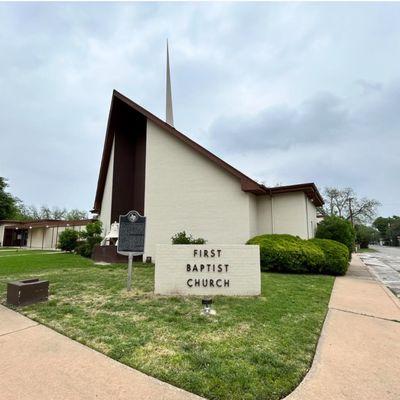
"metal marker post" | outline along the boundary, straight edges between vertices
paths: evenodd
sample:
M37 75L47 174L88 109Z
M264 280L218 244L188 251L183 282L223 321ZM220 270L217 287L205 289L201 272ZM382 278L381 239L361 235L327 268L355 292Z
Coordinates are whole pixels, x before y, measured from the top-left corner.
M129 252L128 257L128 273L127 286L127 290L130 291L131 291L132 275L132 269L133 253L131 252Z

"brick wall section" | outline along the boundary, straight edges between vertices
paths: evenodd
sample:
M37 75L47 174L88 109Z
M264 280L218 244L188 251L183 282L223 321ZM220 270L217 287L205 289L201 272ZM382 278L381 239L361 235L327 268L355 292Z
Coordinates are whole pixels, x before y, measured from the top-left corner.
M255 245L157 245L155 272L155 293L165 295L205 295L256 296L261 293L260 258L259 253L259 246ZM187 271L188 263L192 269ZM201 283L196 287L196 280ZM199 272L203 264L203 272ZM204 256L206 249L208 257ZM195 264L198 271L194 270ZM218 272L218 267L223 270ZM213 251L216 256L212 257ZM228 264L227 272L225 265ZM228 286L225 281L229 281ZM218 250L220 255L218 258Z

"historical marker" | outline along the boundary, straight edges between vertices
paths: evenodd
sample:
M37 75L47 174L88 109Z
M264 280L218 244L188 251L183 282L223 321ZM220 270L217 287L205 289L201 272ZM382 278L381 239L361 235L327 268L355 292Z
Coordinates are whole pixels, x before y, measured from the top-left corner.
M142 216L136 211L130 211L125 215L120 215L119 220L119 229L117 251L120 254L128 256L128 279L127 288L129 292L131 289L132 265L133 256L141 255L144 253L145 231L146 217Z

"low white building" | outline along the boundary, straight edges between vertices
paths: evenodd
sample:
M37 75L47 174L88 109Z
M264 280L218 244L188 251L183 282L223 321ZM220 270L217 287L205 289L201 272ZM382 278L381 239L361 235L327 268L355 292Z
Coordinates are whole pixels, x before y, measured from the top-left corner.
M69 221L65 220L43 219L42 220L30 221L8 220L0 220L0 247L20 247L38 249L56 249L60 233L66 229L71 229L79 231L85 229L86 225L93 221L88 219L84 220L75 220Z
M324 203L314 183L309 183L277 187L267 187L251 179L174 128L118 92L114 90L112 99L93 212L98 214L103 224L104 235L108 232L112 222L118 221L119 215L134 209L147 217L145 245L145 256L155 257L156 244L170 244L172 235L184 230L196 237L205 238L208 243L233 244L243 244L250 238L256 235L271 233L283 233L297 235L303 238L313 238L317 222L316 208Z

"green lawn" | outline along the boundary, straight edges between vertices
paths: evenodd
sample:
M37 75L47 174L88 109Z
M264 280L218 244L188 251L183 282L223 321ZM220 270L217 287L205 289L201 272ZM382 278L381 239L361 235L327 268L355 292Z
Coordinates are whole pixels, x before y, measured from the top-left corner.
M0 257L0 300L5 303L6 282L20 278L37 277L49 279L51 296L48 302L20 308L20 312L50 327L119 361L172 384L210 399L279 399L291 392L299 383L310 367L326 312L334 278L326 276L274 274L262 273L262 296L255 298L238 298L218 297L214 299L217 316L208 318L200 315L201 303L199 298L170 298L153 295L154 267L142 264L134 264L133 289L129 294L125 289L126 265L96 266L91 261L72 254L43 254L36 252L26 256Z

